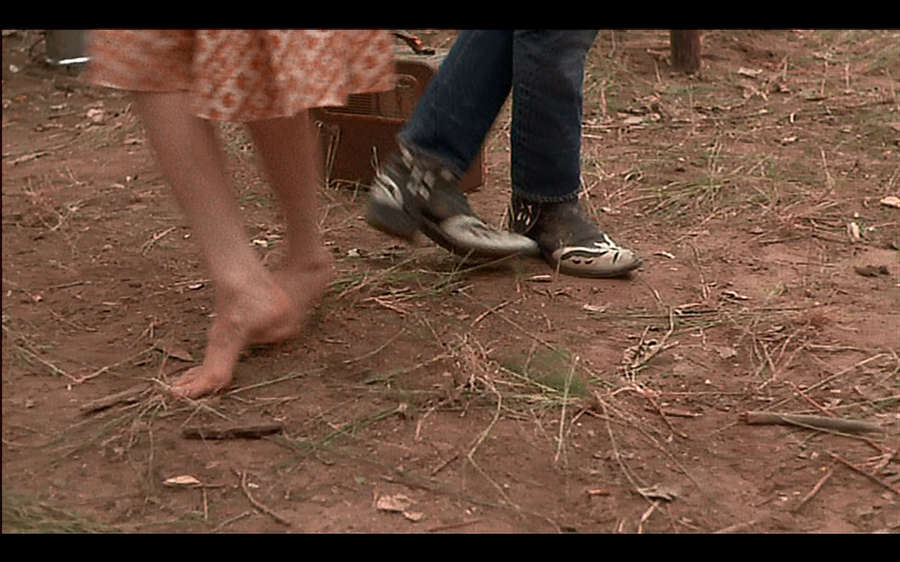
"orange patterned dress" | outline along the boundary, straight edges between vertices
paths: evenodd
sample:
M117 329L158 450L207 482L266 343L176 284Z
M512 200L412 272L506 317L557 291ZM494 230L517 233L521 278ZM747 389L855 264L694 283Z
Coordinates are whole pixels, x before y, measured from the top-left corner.
M391 34L383 30L97 30L89 33L87 44L90 61L83 78L92 84L134 91L186 91L190 93L194 113L203 118L227 121L248 121L291 116L308 108L346 104L348 94L390 90L394 81L394 53Z

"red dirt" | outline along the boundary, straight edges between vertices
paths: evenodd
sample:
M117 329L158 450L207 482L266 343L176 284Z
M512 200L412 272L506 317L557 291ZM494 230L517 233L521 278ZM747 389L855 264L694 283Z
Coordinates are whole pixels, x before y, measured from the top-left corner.
M533 279L553 272L530 258L475 269L425 241L408 248L371 231L361 219L364 196L342 186L322 190L322 229L336 259L336 279L303 337L282 345L251 350L242 358L231 393L189 404L150 390L133 401L85 415L84 404L140 384L171 378L200 359L213 297L195 243L159 172L126 95L81 84L74 72L43 65L38 31L3 31L2 287L3 531L512 533L896 532L900 525L900 378L900 210L879 201L900 194L900 61L897 31L706 31L700 77L670 73L665 31L602 31L587 62L583 171L588 204L615 240L639 250L646 263L633 276L621 280ZM282 230L271 195L254 167L253 150L240 128L222 128L252 241L271 264L279 260ZM486 143L487 183L470 198L484 217L499 225L509 196L507 110ZM867 435L840 435L803 427L747 425L740 416L751 409L832 416L877 423L884 431ZM182 427L227 422L237 424L281 423L283 432L256 440L185 440ZM410 500L405 515L378 502L399 493ZM168 487L167 478L190 474L206 487ZM642 341L649 354L626 368L622 359ZM452 33L421 33L426 40L446 47ZM861 239L850 239L851 223L860 227Z

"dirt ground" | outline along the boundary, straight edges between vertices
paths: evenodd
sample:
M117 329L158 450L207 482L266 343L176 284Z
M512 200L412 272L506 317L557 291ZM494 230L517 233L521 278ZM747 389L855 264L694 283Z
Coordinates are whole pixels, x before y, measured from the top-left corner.
M697 77L671 71L667 31L603 30L589 56L585 81L583 180L587 206L614 239L639 251L646 263L626 280L587 280L555 275L543 262L526 258L491 264L466 262L427 242L401 246L363 223L364 188L331 184L322 190L321 228L337 262L333 282L302 338L246 352L226 393L192 403L168 398L159 387L200 360L214 296L196 245L159 172L127 96L79 83L76 70L47 67L39 30L5 30L2 39L2 532L279 533L897 533L900 523L900 201L900 32L872 30L716 30L703 33L703 69ZM272 265L283 252L283 228L243 130L222 127L250 241ZM509 189L508 106L486 142L486 184L470 198L486 220L502 225ZM258 438L189 438L192 429L224 425L271 425L275 431ZM757 425L759 412L818 416ZM422 31L426 43L448 48L454 33ZM105 409L97 401L125 391Z

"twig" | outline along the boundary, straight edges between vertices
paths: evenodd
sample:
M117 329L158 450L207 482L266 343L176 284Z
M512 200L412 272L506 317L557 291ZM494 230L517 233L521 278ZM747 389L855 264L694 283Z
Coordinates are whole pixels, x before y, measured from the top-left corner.
M626 477L633 487L641 496L647 498L638 491L642 488L634 479L628 470L621 458L614 435L612 431L606 403L602 400L597 392L593 392L596 399L602 408L608 435L609 435L612 448L615 459Z
M275 384L302 377L303 376L324 370L324 368L319 368L314 370L295 373L297 372L279 378L234 389L225 393L224 396L232 395L250 390Z
M121 403L133 403L138 401L139 397L146 393L148 390L152 389L152 385L140 384L119 392L85 403L79 409L83 416L84 415L108 408Z
M806 394L792 381L788 381L789 383L798 395L808 402L814 407L826 415L830 417L837 417L836 415L825 408L819 404L814 400Z
M827 384L840 377L848 373L885 355L884 353L879 353L872 356L840 371L807 388L805 392L809 392ZM783 404L792 399L794 397L789 397L773 404L772 405L773 408Z
M434 476L459 457L459 453L457 453L452 456L438 465L430 472L430 476Z
M714 532L714 534L724 534L738 532L748 529L754 525L762 521L764 518L758 518L747 522L735 524L724 528Z
M563 449L564 437L564 430L566 417L566 408L568 401L569 390L572 378L574 375L576 366L579 358L576 355L573 359L571 368L566 379L565 383L559 426L559 431L557 449L554 459L554 465L558 462Z
M177 228L173 226L153 235L151 239L144 243L141 248L141 255L147 255L156 243L161 239Z
M171 385L163 381L159 378L154 378L153 380L160 389L168 395L172 396L178 400L184 402L195 409L182 424L182 426L186 425L198 412L205 411L230 422L232 421L229 416L219 411L200 401L181 394L172 395ZM173 410L170 415L176 413Z
M342 361L346 365L367 359L379 353L393 342L405 332L405 328L401 328L395 335L390 338L377 348L360 356Z
M635 384L634 390L649 401L660 415L672 433L673 433L685 439L689 438L688 435L676 429L672 424L664 411L653 397Z
M79 378L72 375L47 360L43 358L34 351L26 344L15 343L14 347L51 370L51 373L61 375L76 383L84 382ZM8 330L5 326L3 328Z
M476 451L492 430L497 421L499 420L502 409L502 396L496 389L493 384L489 384L490 389L497 395L497 407L493 418L486 429L480 434L466 456L467 459L480 474L494 486L507 503L518 511L520 509L518 505L510 499L502 487L489 476L474 460L474 455Z
M228 525L236 521L251 515L253 514L253 511L246 511L242 513L228 519L219 524L212 532L218 532Z
M458 528L470 525L481 522L483 519L475 519L471 520L465 521L460 522L430 527L424 531L428 532L433 532Z
M284 428L283 424L277 423L266 423L262 424L245 425L241 426L235 425L198 426L186 427L182 429L182 437L188 439L207 439L214 440L237 439L258 439L264 436L280 432Z
M625 374L632 378L641 369L648 364L661 352L677 345L677 341L667 345L668 340L675 331L674 316L674 311L671 307L668 314L669 324L669 328L662 338L657 344L651 345L648 353L642 357L638 356L629 364L624 366ZM644 341L644 337L649 329L649 325L641 338L638 348L642 347Z
M641 534L643 531L643 525L646 521L659 506L662 500L655 500L651 505L640 518L638 526L638 534Z
M117 362L103 367L88 375L80 376L74 380L78 383L82 383L86 381L97 377L107 372L113 368L136 359L141 356L151 352L156 349L154 345Z
M829 455L834 459L883 487L897 495L900 496L900 491L884 481L851 463L835 453L829 451Z
M753 425L771 425L776 424L797 426L816 429L825 429L849 433L872 432L879 432L884 431L880 426L866 422L811 415L750 411L741 415L742 419L745 423Z
M79 330L82 330L90 332L95 332L99 331L95 328L78 324L62 316L51 309L47 309L53 317L59 321L63 322L70 326Z
M819 480L811 490L791 511L798 512L821 488L825 483L833 474L833 470L829 468L825 475Z
M636 429L643 437L657 448L670 459L675 466L690 480L701 494L708 497L706 489L683 465L668 449L651 435L648 431L643 428L638 420L633 419L629 419L622 413L617 411L610 405L603 403L599 395L595 390L594 396L598 405L604 410L604 416L590 410L584 411L589 415L605 420L608 425L611 420L606 414L606 407L613 409L616 414L625 421L617 422Z
M242 490L252 505L260 511L270 516L277 522L283 525L291 527L293 523L279 515L257 500L253 498L248 489L246 480L247 476L247 472L239 472L235 470L235 474L239 476L241 483Z
M487 310L475 318L470 325L470 327L474 327L485 318L491 314L502 309L503 308L512 303L516 301L513 300L507 300Z
M555 346L544 339L530 332L515 322L506 317L504 314L500 314L499 317L533 340L543 345L553 351L558 351ZM465 293L461 293L466 297L484 307L488 308L484 303Z
M89 285L93 283L90 281L80 280L76 281L49 286L44 290L50 290L70 288L73 287L87 284Z

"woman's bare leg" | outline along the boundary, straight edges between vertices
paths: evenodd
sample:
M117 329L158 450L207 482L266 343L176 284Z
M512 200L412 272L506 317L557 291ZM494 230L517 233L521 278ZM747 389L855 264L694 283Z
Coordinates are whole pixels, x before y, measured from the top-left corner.
M304 317L324 291L332 274L332 259L322 242L317 222L319 174L315 139L306 111L293 117L252 122L248 124L258 154L269 181L280 200L287 227L287 255L282 268L274 274L277 282L289 294Z
M225 167L214 124L191 114L186 93L135 93L136 105L160 165L190 223L200 245L216 289L215 307L216 316L210 328L203 363L187 372L173 384L173 393L194 397L220 390L229 384L241 351L250 343L279 340L295 332L302 316L290 295L278 285L257 258L243 229L242 220Z

